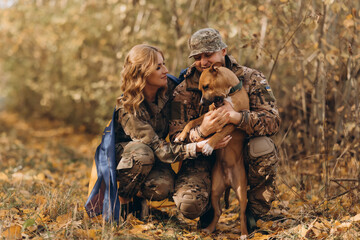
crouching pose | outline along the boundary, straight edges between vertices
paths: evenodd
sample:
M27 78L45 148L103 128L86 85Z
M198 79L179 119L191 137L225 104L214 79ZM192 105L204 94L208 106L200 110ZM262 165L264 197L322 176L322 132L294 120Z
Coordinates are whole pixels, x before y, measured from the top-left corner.
M174 183L175 175L170 164L187 159L195 159L199 156L206 141L196 143L178 144L166 142L165 139L168 134L169 124L170 103L173 91L177 84L166 68L162 52L157 48L147 45L137 45L131 49L126 58L122 72L122 82L121 89L123 93L117 100L115 115L114 119L116 159L117 164L116 173L118 184L118 194L120 198L121 210L124 218L128 212L132 211L142 217L146 214L146 203L145 199L159 201L167 198L171 199L174 189ZM227 135L215 148L221 148L227 145L231 137Z

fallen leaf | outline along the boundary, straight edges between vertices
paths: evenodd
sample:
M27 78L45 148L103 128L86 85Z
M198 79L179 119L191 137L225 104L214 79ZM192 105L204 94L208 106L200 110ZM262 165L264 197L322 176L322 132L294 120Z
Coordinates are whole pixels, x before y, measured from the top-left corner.
M351 221L355 222L359 222L360 220L360 214L359 214L355 215L355 216L350 218Z
M8 177L5 173L1 172L0 173L0 180L3 181L8 181L9 180Z
M6 239L22 239L21 232L22 227L21 229L21 227L17 225L12 225L14 226L11 226L3 231L2 236L3 237Z

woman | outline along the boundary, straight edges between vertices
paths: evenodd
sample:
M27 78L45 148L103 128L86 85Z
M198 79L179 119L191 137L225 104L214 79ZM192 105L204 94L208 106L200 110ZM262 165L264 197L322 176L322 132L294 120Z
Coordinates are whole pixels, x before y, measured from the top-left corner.
M118 190L120 201L123 207L133 199L135 205L144 199L159 201L172 196L174 185L174 175L170 164L181 160L195 158L200 152L207 141L185 144L173 144L165 141L168 131L168 122L170 110L170 102L175 83L167 77L168 70L165 65L163 53L159 49L143 44L134 46L127 55L122 73L122 83L121 88L123 95L117 101L114 126L116 133L115 141L116 145L116 151ZM216 148L222 148L228 143L231 137L227 136Z

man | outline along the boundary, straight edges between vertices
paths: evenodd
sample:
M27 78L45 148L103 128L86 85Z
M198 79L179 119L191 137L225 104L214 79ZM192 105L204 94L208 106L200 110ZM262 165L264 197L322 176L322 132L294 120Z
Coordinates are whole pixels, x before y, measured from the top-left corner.
M189 40L190 53L189 58L193 57L194 63L179 76L185 80L175 88L170 125L170 139L174 140L177 134L181 132L186 123L190 120L198 117L209 110L200 105L201 92L198 88L199 79L203 70L210 67L214 62L220 62L226 67L233 71L242 82L245 89L249 95L250 103L250 111L246 110L239 113L234 111L231 106L227 104L212 112L207 113L200 127L191 130L188 141L194 142L207 137L221 128L228 123L232 123L245 132L250 139L245 146L245 164L248 171L248 183L250 187L248 194L248 207L247 211L248 227L251 232L256 225L256 220L264 215L269 211L275 196L275 173L278 160L275 146L270 138L266 137L274 134L279 130L280 120L275 98L267 81L261 72L239 65L233 57L227 54L227 46L223 41L218 31L211 28L204 28L194 33ZM211 187L210 173L215 156L205 157L201 156L196 160L183 162L175 184L174 202L185 217L192 219L200 216L199 227L204 229L212 219L213 213L209 199Z

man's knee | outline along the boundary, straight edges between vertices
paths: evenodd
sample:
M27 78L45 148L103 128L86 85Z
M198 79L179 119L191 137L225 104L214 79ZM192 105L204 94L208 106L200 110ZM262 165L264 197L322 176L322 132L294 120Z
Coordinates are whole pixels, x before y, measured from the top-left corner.
M175 184L175 193L173 197L175 203L178 209L186 218L193 219L202 215L207 209L210 197L211 185L210 174L206 172L202 172L197 174L185 177L187 175L184 175L177 179L177 181Z
M179 191L174 194L173 198L176 205L178 209L184 216L185 217L190 219L194 219L200 216L207 210L206 208L208 204L210 198L200 194L200 199L199 197L199 193L188 191Z
M259 217L263 216L270 210L272 201L275 199L275 182L276 170L278 161L278 157L277 150L275 145L271 139L267 137L258 137L250 140L248 146L246 153L246 159L248 162L248 182L250 186L250 189L248 193L248 203L249 207L254 214Z
M248 163L248 181L250 186L254 187L260 184L265 184L265 182L270 182L274 181L278 161L278 157L277 150L275 145L271 139L267 137L257 137L249 140L248 147L246 153L246 159Z

